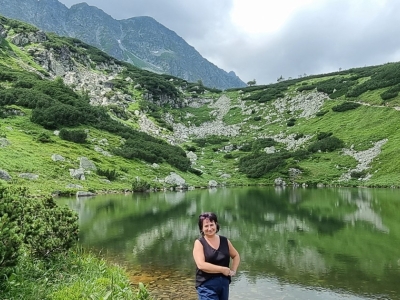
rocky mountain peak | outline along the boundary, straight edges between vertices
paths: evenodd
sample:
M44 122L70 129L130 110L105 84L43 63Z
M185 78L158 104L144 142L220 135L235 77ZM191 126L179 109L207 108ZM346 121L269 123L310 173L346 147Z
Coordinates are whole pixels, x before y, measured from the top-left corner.
M0 0L0 14L5 16L32 24L46 32L54 32L59 35L77 38L91 45L100 49L119 60L128 62L140 68L159 73L169 74L191 82L201 81L205 86L222 89L247 86L244 82L232 72L228 73L207 60L193 47L186 43L184 39L149 16L135 17L123 20L116 20L99 8L83 3L76 4L69 8L56 0Z

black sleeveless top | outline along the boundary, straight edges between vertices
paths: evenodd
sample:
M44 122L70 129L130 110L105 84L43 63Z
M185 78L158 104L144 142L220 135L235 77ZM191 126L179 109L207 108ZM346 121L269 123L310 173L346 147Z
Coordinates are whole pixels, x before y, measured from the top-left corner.
M229 247L227 238L223 236L219 236L220 238L220 244L217 250L211 247L207 242L204 237L198 239L203 246L204 254L206 262L225 267L229 267L230 261ZM231 280L231 276L226 276L221 273L208 273L201 270L196 267L196 288L201 285L206 281L211 278L219 276L223 276L229 279L229 283Z

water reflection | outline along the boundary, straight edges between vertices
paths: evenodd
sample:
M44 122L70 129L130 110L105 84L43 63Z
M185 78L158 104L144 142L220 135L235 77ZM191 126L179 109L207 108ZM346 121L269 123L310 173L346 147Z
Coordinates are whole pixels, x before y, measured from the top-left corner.
M364 189L357 190L357 194L343 193L343 197L350 203L354 203L358 209L352 213L345 216L344 220L350 223L354 226L357 221L364 221L371 224L375 229L382 231L389 234L389 229L383 224L381 216L376 212L374 211L373 204L372 194L368 190Z
M400 225L398 219L400 192L395 190L349 189L250 188L217 189L145 194L99 196L89 199L62 199L59 203L65 203L78 212L80 217L81 243L87 247L101 249L129 266L136 266L143 272L179 272L181 282L187 283L187 278L193 275L194 265L191 252L194 240L198 237L197 216L204 211L215 211L221 223L221 234L228 236L242 256L241 275L233 281L231 289L233 299L267 299L264 293L271 289L283 290L279 285L285 284L285 299L321 299L321 292L325 299L357 299L375 298L399 299L400 261Z

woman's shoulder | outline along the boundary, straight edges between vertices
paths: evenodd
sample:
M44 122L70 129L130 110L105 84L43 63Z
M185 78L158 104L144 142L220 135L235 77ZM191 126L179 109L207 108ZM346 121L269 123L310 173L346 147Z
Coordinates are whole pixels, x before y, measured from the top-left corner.
M198 242L200 242L202 245L205 241L205 238L202 236L199 237L195 239L195 243Z
M228 241L228 238L224 236L220 235L219 236L221 241Z

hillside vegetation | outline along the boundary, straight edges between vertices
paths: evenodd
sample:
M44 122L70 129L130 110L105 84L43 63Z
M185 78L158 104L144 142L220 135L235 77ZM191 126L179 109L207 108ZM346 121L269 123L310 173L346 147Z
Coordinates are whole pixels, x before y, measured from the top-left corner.
M201 82L193 83L168 75L158 75L116 60L95 48L75 39L46 34L29 25L1 17L0 24L0 166L3 185L26 187L33 193L74 194L78 191L105 192L138 189L187 188L213 185L285 184L306 185L332 185L382 187L398 186L399 176L397 171L400 159L397 147L399 140L399 119L400 63L393 63L281 81L275 84L222 91L205 87Z

